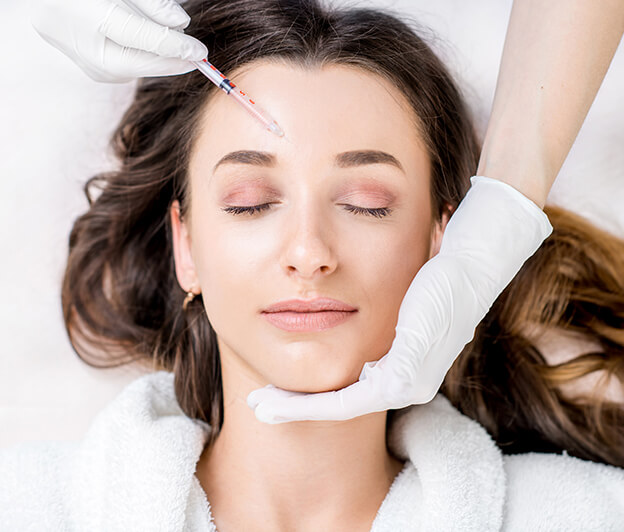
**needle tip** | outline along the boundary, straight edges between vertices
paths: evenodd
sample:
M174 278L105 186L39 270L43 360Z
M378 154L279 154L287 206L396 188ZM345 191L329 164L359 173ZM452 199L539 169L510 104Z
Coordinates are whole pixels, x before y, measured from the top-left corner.
M283 137L284 136L284 132L276 122L272 122L269 126L268 129L279 137Z

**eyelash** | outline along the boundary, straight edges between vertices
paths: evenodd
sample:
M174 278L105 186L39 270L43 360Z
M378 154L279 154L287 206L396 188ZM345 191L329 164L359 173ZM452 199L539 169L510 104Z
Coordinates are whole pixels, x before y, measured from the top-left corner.
M391 213L391 209L389 207L377 208L366 208L350 205L343 205L346 210L355 214L361 214L378 218L382 218L389 215Z
M259 212L266 210L270 207L269 203L262 204L253 206L235 206L227 207L223 209L225 212L230 213L235 215L246 214L252 215Z
M391 209L389 207L377 208L367 208L344 204L343 206L348 212L381 218L387 216L391 213ZM251 215L264 211L270 208L271 204L269 203L252 206L235 206L225 207L223 210L228 213L236 215L246 214Z

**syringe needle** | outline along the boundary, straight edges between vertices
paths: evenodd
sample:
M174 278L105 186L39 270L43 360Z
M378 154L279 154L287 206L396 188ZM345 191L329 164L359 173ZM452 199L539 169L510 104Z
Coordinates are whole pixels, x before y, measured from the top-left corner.
M207 78L242 105L245 109L248 112L262 123L265 128L280 137L284 136L284 132L274 119L265 111L254 102L246 93L242 91L206 59L201 62L192 62Z

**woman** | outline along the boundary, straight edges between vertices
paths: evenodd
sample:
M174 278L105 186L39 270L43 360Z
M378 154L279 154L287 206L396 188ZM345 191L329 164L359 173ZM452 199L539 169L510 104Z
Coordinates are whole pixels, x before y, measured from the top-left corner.
M366 365L357 382L336 392L293 395L273 387L251 393L249 400L260 420L272 423L299 420L337 420L429 401L438 390L449 368L494 301L551 230L542 212L525 200L526 196L541 208L597 91L624 30L624 10L619 2L603 2L598 10L591 0L554 0L546 4L532 0L516 0L512 11L497 89L478 172L512 186L489 187L490 195L477 183L461 203L463 234L481 235L465 242L455 240L456 231L446 231L444 251L418 273L405 297L396 330L396 338L383 362ZM138 77L188 72L192 67L188 60L202 61L208 52L203 42L181 32L191 22L187 13L173 0L86 0L78 4L69 0L33 1L32 21L39 34L77 63L88 75L97 80L118 82Z
M476 166L478 149L464 103L447 72L423 42L398 20L372 11L325 12L315 4L285 8L267 0L250 12L248 2L187 3L194 24L188 30L207 44L213 59L268 107L288 133L284 140L269 136L196 73L181 78L144 80L113 138L121 168L92 182L102 190L73 228L63 294L66 323L74 345L85 360L95 364L143 359L162 371L133 383L95 422L86 439L75 448L53 446L2 458L9 488L23 490L2 515L8 527L34 523L47 528L277 530L335 529L366 530L532 529L545 524L568 529L609 529L623 517L612 493L624 486L622 470L556 455L505 459L482 428L458 413L442 398L402 413L386 439L386 411L341 422L301 422L276 426L260 424L245 402L249 391L268 383L299 392L331 391L356 381L363 364L379 359L391 345L401 300L415 273L437 250L450 213L469 188L465 178ZM572 479L564 492L550 472ZM32 511L32 500L42 509L30 519L19 513Z

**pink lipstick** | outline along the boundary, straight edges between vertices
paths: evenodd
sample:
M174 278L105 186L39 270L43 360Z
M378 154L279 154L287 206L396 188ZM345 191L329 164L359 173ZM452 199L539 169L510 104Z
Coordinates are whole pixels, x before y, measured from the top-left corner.
M273 325L283 330L291 332L311 332L327 330L345 322L357 312L356 308L341 301L329 298L318 298L310 300L294 300L282 301L269 306L262 311L263 317Z

